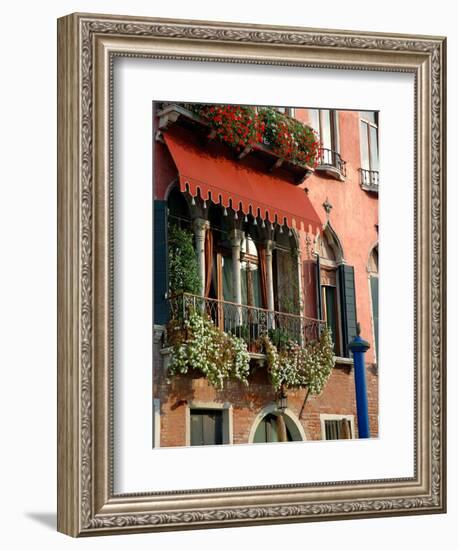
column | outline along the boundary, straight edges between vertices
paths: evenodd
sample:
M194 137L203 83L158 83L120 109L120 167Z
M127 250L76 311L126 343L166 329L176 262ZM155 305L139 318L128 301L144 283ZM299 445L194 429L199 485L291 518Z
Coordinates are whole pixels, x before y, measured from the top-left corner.
M274 244L272 240L269 239L265 241L266 263L266 272L267 294L267 307L270 311L274 312L274 296L273 279L272 256ZM275 319L273 314L271 314L269 319L268 328L275 328Z
M244 232L238 229L233 229L230 233L229 237L230 239L232 250L232 255L233 269L232 273L233 285L233 301L238 304L242 304L241 275L241 268L240 255L241 243L244 236ZM242 325L242 311L240 308L237 312L235 321L237 325Z
M357 327L357 334L348 347L352 351L354 360L354 369L355 387L357 410L358 428L359 438L369 438L370 436L368 409L365 366L365 359L364 355L370 347L369 343L361 338L360 333L360 326L358 322Z
M300 318L300 344L304 346L306 339L306 330L304 314L303 290L302 283L302 259L299 247L296 251L297 273L297 277L298 285L297 283L298 293L298 306Z
M200 295L203 296L205 287L205 235L206 231L209 226L209 221L202 218L195 218L193 224L196 247L196 252L198 263L198 268L201 285L200 290Z

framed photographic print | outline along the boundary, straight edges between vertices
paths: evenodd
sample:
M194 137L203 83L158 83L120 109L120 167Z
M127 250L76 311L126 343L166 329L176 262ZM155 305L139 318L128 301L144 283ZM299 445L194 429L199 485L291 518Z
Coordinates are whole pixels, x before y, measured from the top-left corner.
M58 20L59 347L58 352L58 530L76 536L445 512L445 38L86 14L73 14Z

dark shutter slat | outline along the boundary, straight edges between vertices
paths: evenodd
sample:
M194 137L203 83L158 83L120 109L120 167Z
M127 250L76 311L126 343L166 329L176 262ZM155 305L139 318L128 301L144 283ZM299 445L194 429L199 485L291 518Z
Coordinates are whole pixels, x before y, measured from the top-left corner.
M355 289L354 270L353 266L341 265L338 272L341 297L342 325L343 341L343 355L350 358L350 353L347 346L356 335L357 318L356 307L356 298Z
M154 323L161 325L166 323L168 319L168 311L166 298L167 288L167 208L166 201L154 200L154 233L153 237L154 241L153 273L154 297Z

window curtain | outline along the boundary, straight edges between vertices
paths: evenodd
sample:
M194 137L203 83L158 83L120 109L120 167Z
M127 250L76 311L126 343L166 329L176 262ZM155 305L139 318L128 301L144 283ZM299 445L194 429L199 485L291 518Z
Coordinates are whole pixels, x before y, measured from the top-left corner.
M206 232L205 239L204 251L205 255L205 283L204 296L209 297L211 286L212 279L213 261L213 236L212 232L209 227Z
M286 442L288 441L286 424L284 418L282 414L279 414L276 418L277 423L277 427L278 439L281 442Z
M259 257L260 282L262 305L263 308L267 309L267 272L266 255L266 251L264 247L259 247L258 251Z
M351 425L349 420L344 418L342 420L341 418L340 433L340 439L350 439L352 438L351 433Z

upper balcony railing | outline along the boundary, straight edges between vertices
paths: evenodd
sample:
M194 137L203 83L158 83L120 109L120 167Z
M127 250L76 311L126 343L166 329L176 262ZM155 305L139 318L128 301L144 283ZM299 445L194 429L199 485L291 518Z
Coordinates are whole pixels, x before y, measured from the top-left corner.
M338 176L340 180L346 177L346 161L344 161L339 153L335 151L328 148L321 148L321 152L319 160L319 165L316 170L322 170L328 172L332 172L331 175Z
M267 335L276 343L286 343L286 340L293 340L302 345L313 340L318 340L325 326L325 322L315 319L305 317L295 314L284 313L210 298L206 298L188 293L180 293L169 299L171 319L183 322L195 311L206 313L211 320L222 330L244 339L250 352L259 352L259 339Z
M361 176L360 182L362 189L369 191L378 192L379 188L379 172L374 170L370 170L359 168Z

